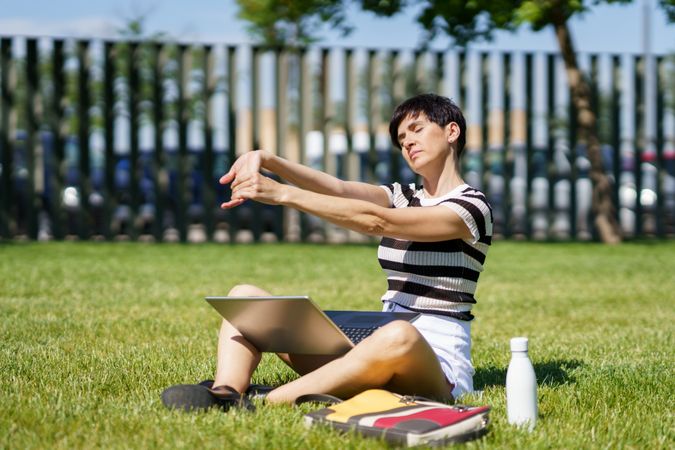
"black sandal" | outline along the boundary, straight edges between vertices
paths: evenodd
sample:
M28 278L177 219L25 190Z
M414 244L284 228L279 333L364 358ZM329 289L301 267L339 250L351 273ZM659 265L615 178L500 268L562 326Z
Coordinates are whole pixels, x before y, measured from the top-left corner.
M207 388L211 395L215 397L220 404L226 409L233 407L244 409L250 411L255 411L255 407L246 394L240 393L228 386L218 386L214 388Z
M220 386L215 389L208 388L200 383L196 385L191 385L185 384L172 386L166 389L161 395L162 402L168 409L178 409L188 412L205 411L211 408L216 407L226 411L232 408L240 408L249 411L254 411L255 407L245 395L241 394L226 386Z
M275 389L275 387L267 385L259 384L250 384L245 393L249 398L256 399L264 399L268 393ZM214 380L204 380L199 383L199 385L212 389Z

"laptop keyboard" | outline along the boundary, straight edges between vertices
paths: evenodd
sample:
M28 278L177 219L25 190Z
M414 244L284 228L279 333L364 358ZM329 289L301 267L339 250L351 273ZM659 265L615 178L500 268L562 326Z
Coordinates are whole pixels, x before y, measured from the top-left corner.
M358 327L338 326L341 330L355 345L364 339L372 334L378 327L370 327L368 328Z

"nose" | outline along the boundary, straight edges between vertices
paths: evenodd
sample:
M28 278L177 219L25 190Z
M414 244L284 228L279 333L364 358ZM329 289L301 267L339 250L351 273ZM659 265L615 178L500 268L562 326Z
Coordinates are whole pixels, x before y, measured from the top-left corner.
M401 145L402 149L409 150L409 149L412 144L412 140L408 137L404 137L401 143Z

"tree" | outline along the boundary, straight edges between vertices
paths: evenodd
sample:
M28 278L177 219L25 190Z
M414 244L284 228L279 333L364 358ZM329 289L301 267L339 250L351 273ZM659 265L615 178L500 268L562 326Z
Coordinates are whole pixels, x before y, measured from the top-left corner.
M572 36L568 23L573 16L581 15L591 7L603 3L629 4L631 0L473 0L426 0L419 2L400 0L354 0L362 9L383 16L390 16L404 11L407 6L414 4L421 8L416 20L428 34L429 42L441 32L453 38L455 43L462 46L474 41L491 39L495 30L513 31L526 24L537 30L549 27L554 30L566 69L573 104L576 110L579 134L578 141L586 144L591 165L590 177L593 183L593 196L592 201L596 227L603 243L617 243L622 240L620 227L616 218L610 180L603 170L597 117L591 107L591 90L578 65ZM351 2L344 0L237 0L240 8L239 17L248 21L252 30L267 44L289 43L294 44L312 42L321 25L338 26L346 33L350 31L346 24L346 9ZM670 20L675 23L675 0L658 0ZM287 30L292 23L293 37L289 42Z
M346 26L343 1L327 0L237 0L240 6L238 17L250 23L249 32L265 44L274 46L278 45L295 46L307 45L315 41L314 35L317 29L324 24L341 30L346 34L351 30Z

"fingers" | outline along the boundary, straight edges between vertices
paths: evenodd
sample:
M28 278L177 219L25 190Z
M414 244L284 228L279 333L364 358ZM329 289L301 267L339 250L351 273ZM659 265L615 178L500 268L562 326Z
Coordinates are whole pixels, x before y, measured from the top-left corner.
M258 173L261 167L261 157L258 152L254 151L246 153L237 158L227 173L220 178L219 183L222 184L228 184L245 174Z
M241 196L245 189L253 187L254 192L256 190L257 182L257 177L253 176L245 177L241 177L237 176L231 185L231 189L232 199L237 198Z
M233 166L228 173L222 176L219 180L220 184L227 184L231 183L231 189L235 189L239 185L251 179L256 177L259 173L255 171L251 171Z
M248 199L267 204L276 204L277 191L278 183L260 174L256 173L242 181L232 188L232 199L243 199L248 200Z
M219 183L223 185L230 184L231 182L230 188L234 191L238 186L247 181L251 178L251 176L241 172L235 172L233 167L230 171L225 174L219 179Z
M277 204L277 183L266 177L258 173L242 175L238 173L231 184L231 199L221 204L221 208L226 209L233 208L242 204L247 200L253 200L267 204Z
M223 209L230 209L238 206L244 203L246 199L242 199L241 198L237 199L232 199L228 202L224 202L219 206Z
M242 187L250 184L255 183L258 178L259 174L255 173L251 174L245 173L238 173L231 182L230 187L233 193Z
M255 197L255 185L250 178L243 180L241 180L237 177L231 185L231 200L224 202L219 206L223 209L231 209L241 205L247 200Z
M231 168L228 172L219 179L219 183L224 185L229 183L235 178L235 174L233 168Z

